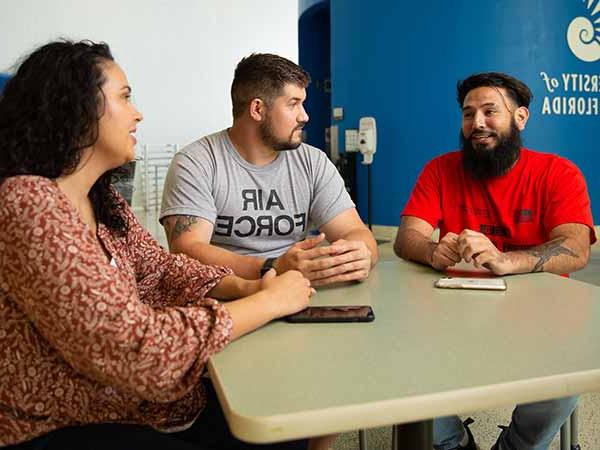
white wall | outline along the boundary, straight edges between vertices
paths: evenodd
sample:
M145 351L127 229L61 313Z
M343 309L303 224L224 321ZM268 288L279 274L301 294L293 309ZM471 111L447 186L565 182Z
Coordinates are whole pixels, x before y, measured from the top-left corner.
M134 101L146 118L138 129L138 141L142 144L187 143L203 135L229 126L231 122L229 90L236 62L252 52L272 52L297 61L297 35L298 1L294 0L72 0L0 0L0 70L5 72L21 56L39 45L59 37L82 39L103 40L109 44L117 61L127 73L134 95Z

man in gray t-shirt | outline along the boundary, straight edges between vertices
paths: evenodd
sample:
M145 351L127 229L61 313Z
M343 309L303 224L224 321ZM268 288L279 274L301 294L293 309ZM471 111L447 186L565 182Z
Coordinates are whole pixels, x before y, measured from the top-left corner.
M295 151L280 152L275 160L264 166L253 165L239 155L229 137L227 129L203 138L187 146L174 157L166 179L161 217L174 216L193 216L202 218L213 224L212 244L240 254L262 257L276 257L286 252L291 246L305 238L309 229L309 222L318 229L343 212L355 207L346 190L338 172L322 151L302 143Z
M185 253L203 262L229 266L240 276L254 280L272 266L280 273L293 269L299 270L315 285L366 278L378 257L376 244L371 233L361 220L338 172L322 151L301 142L302 127L309 121L303 105L309 80L307 73L294 63L276 55L252 54L237 65L231 92L234 118L233 127L205 137L187 146L175 156L170 166L165 185L160 219L165 228L171 251ZM304 239L312 226L321 230L320 236ZM331 245L318 245L326 238Z

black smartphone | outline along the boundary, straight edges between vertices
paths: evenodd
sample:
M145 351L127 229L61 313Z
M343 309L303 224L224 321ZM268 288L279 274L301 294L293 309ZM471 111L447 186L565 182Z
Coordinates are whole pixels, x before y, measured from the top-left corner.
M294 323L343 322L370 322L374 320L375 316L371 307L364 305L360 306L348 305L342 306L314 306L308 307L303 310L291 315L285 317L286 321Z

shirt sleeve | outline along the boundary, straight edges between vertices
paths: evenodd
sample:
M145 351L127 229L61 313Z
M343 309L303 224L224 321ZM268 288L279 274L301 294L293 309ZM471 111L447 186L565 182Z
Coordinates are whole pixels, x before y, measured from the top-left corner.
M309 213L310 218L313 224L318 228L327 223L344 211L356 207L346 190L343 179L333 164L322 151L314 148L310 148L310 153L314 163L313 181L314 191Z
M129 261L134 267L139 295L144 303L154 306L184 306L200 301L223 277L234 274L232 270L223 266L207 265L200 262L183 254L173 254L164 249L147 230L143 228L125 201L121 199L121 208L128 224L126 240L126 247L130 256Z
M230 340L232 321L226 309L215 300L203 299L194 307L151 308L140 301L135 279L125 271L111 267L97 241L55 185L48 181L34 183L10 179L5 181L0 188L0 286L31 321L36 330L63 359L80 373L103 384L110 385L151 401L168 402L181 398L196 386L208 358L223 348Z
M408 201L401 215L402 216L414 216L424 220L429 223L432 227L437 228L442 218L441 203L441 185L439 165L439 159L435 159L427 163L419 176Z
M200 217L214 224L216 220L217 211L212 190L212 182L214 170L211 163L208 151L200 141L191 145L188 149L175 154L170 164L166 177L163 191L160 220L167 216L174 215L187 215Z
M557 158L551 166L548 172L548 186L543 219L545 228L550 231L557 226L567 223L578 223L589 226L590 231L590 245L597 241L594 229L590 200L585 179L578 167L573 163L563 158Z

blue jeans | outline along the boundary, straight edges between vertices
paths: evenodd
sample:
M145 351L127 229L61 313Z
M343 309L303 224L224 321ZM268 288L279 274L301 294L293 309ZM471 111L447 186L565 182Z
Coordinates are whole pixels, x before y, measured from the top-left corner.
M575 408L579 397L575 396L519 405L514 409L510 426L502 432L498 440L501 444L502 450L547 450L552 440L556 434ZM434 446L436 450L448 450L457 447L462 439L465 432L460 419L456 416L448 416L435 419L433 424L434 434Z

